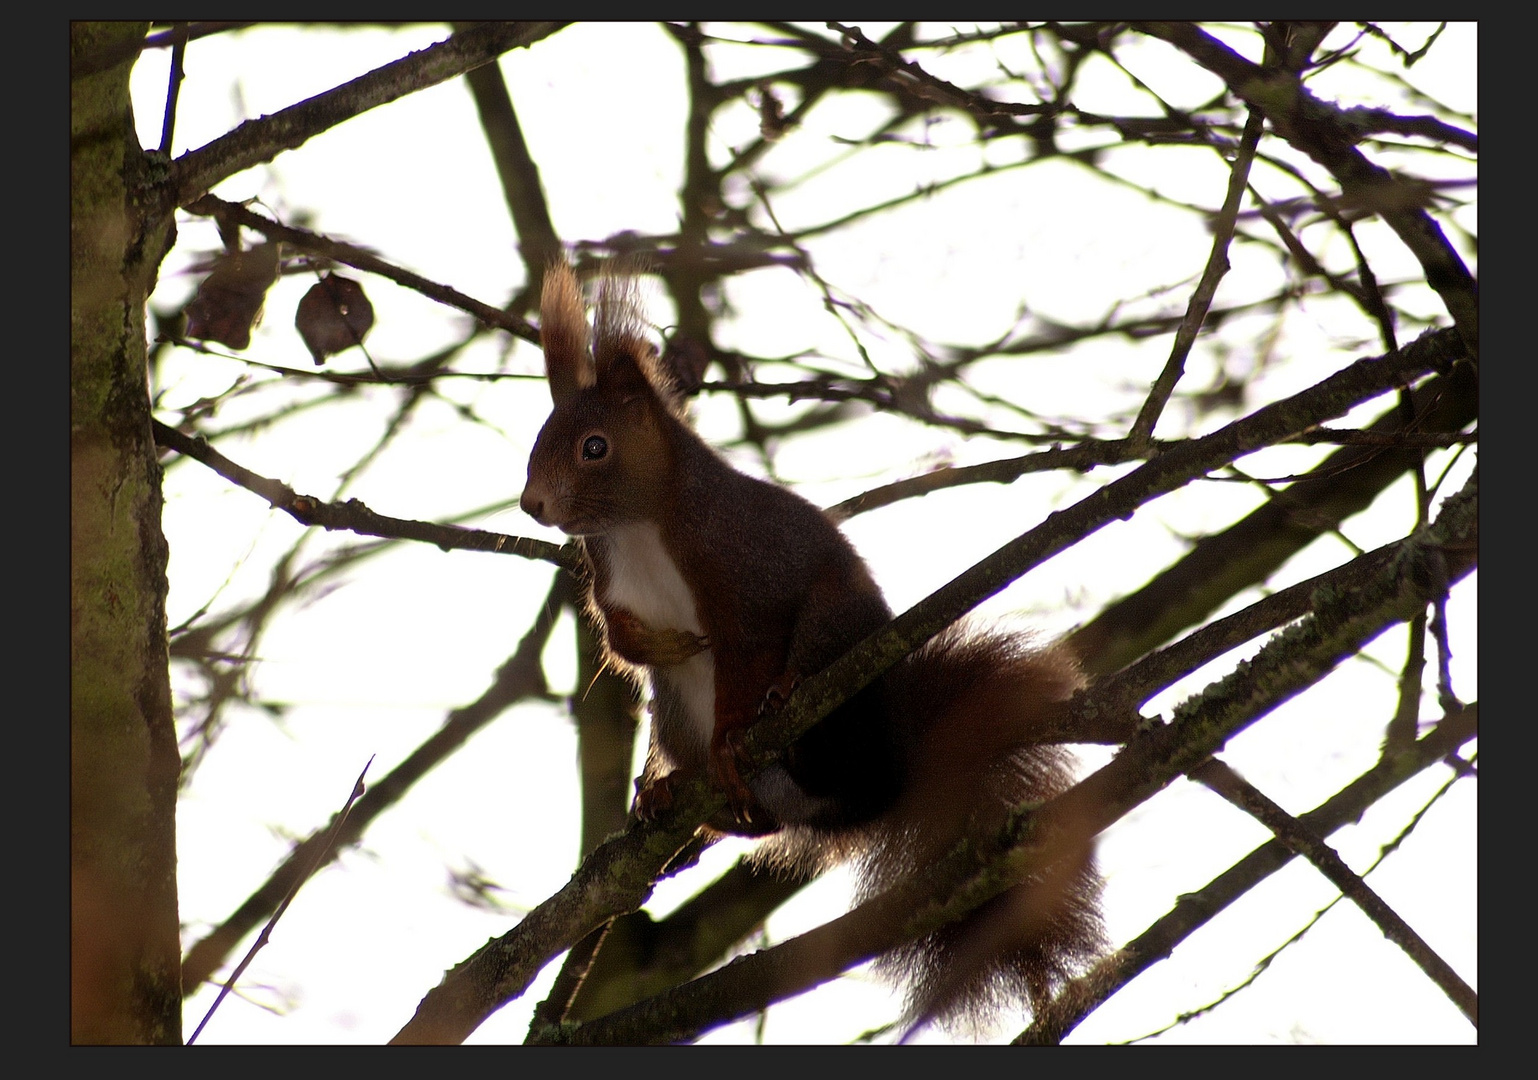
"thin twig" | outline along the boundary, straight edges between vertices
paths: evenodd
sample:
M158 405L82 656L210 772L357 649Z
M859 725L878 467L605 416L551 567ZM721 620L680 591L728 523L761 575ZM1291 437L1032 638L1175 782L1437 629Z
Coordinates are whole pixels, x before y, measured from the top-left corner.
M194 1032L187 1040L187 1046L193 1043L259 951L269 941L272 929L285 912L301 887L315 872L332 849L354 803L365 792L364 778L374 758L372 754L356 780L352 790L328 831L325 842L319 846L312 861L295 880L245 956L226 980L215 1000Z
M173 44L166 103L159 152L167 157L171 155L175 120L180 88L185 76L184 64L188 35L188 22L178 21L172 31Z
M1186 314L1176 334L1169 359L1154 384L1128 436L1134 441L1151 439L1157 421L1184 370L1185 362L1205 320L1220 281L1229 268L1228 248L1234 234L1235 222L1264 124L1262 111L1251 106L1242 138L1234 158L1225 201L1213 224L1214 239L1206 267L1189 303Z

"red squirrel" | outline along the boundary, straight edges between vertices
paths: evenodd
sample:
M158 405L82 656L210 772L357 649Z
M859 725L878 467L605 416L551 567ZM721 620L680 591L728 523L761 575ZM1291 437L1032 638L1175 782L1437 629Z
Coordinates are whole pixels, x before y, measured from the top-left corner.
M592 328L573 269L557 262L543 280L540 329L553 408L534 445L520 505L534 519L580 539L590 573L590 604L614 660L648 677L652 698L651 746L634 812L646 819L668 806L677 781L704 773L728 796L729 819L710 822L715 830L765 838L756 856L764 864L807 874L852 859L862 900L944 853L971 830L997 828L1012 807L1053 797L1072 784L1071 760L1064 748L1033 742L1032 728L1083 683L1076 664L1063 650L1035 648L1018 636L947 630L847 701L794 742L781 758L747 779L738 764L738 740L757 717L893 617L881 591L853 546L824 512L788 489L747 476L728 465L685 423L683 403L647 338L632 275L600 274ZM1035 1007L1104 949L1097 876L1087 841L1066 874L1016 885L959 922L882 958L877 965L907 985L907 1023L975 1021L1013 1000Z

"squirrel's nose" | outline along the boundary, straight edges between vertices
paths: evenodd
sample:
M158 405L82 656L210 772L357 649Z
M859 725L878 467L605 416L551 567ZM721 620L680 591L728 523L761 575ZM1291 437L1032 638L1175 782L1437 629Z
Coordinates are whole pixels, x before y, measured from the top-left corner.
M530 486L525 488L520 498L520 508L531 517L545 525L544 516L545 501L542 493Z

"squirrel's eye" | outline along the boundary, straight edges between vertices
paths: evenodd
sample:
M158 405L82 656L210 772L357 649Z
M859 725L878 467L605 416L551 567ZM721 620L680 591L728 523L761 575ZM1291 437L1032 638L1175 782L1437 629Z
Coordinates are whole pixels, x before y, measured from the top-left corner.
M584 461L600 460L608 454L608 444L606 439L599 435L590 435L582 443L581 455Z

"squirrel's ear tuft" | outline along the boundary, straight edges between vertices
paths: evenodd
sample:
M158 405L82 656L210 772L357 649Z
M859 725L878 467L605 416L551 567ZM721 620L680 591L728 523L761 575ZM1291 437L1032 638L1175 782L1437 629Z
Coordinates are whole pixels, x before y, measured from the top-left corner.
M589 329L580 286L572 268L562 260L551 264L546 270L541 297L541 341L552 399L558 404L595 383L595 370L589 348Z
M626 396L640 391L643 385L650 388L668 409L678 412L683 406L673 380L659 363L657 350L649 338L640 294L639 275L645 267L632 260L623 260L606 266L598 280L595 313L593 353L599 382Z

